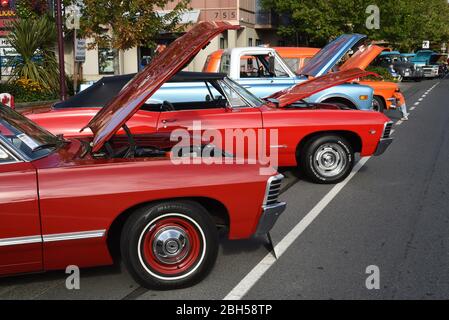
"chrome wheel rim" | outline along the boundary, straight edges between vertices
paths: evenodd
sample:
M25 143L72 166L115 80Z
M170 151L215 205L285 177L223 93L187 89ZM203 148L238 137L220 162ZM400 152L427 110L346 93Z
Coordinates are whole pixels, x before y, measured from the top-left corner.
M160 262L167 264L175 264L183 260L187 255L189 253L190 245L187 235L183 229L174 226L160 229L154 236L153 246L152 247L154 255Z
M380 106L379 102L375 99L373 99L372 108L375 111L380 111Z
M320 146L316 151L314 155L314 166L316 170L321 176L328 177L333 177L339 175L343 171L346 166L347 162L347 157L343 147L336 143L328 143Z

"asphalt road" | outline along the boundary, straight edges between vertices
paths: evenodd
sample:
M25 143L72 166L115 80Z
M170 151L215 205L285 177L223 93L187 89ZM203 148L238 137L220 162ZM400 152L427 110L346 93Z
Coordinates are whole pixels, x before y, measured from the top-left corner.
M65 286L66 274L62 271L0 279L0 299L179 299L184 300L233 298L252 299L400 299L408 298L427 299L449 299L449 111L449 79L400 84L411 112L409 122L398 121L401 116L397 110L386 113L396 122L394 134L395 141L383 156L362 159L350 179L337 186L315 185L303 180L293 171L283 172L287 177L282 198L289 205L272 232L277 261L264 238L242 241L222 241L217 263L211 274L198 285L186 289L170 291L150 291L140 288L120 265L81 270L81 290L68 290ZM365 284L367 267L374 265L379 269L380 289L368 290Z

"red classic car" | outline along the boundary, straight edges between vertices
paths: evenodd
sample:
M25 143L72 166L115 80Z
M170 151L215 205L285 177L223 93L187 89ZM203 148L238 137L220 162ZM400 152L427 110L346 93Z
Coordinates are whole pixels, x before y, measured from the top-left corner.
M97 86L48 112L26 115L55 134L69 136L90 135L89 128L95 132L107 125L95 120L99 117L105 117L110 125L126 122L132 133L169 133L177 129L192 131L193 121L201 121L202 129L214 129L222 131L229 129L262 129L278 131L278 143L269 146L270 151L277 152L279 166L299 166L312 181L319 183L336 183L346 178L354 165L354 153L358 152L363 156L382 154L391 142L390 133L392 124L386 116L377 112L349 110L328 104L297 103L318 91L372 74L356 68L329 74L306 81L261 100L223 74L203 73L177 73L203 46L194 47L199 38L205 43L211 40L217 33L204 32L205 27L213 29L213 24L202 23L170 45L143 70L135 76L119 76L106 86L106 79ZM95 101L105 97L105 107L94 117L93 124L80 133L79 129L104 105ZM164 96L164 88L158 89L166 82L177 90L169 89L169 96ZM222 140L221 148L232 155L234 151ZM103 136L97 134L94 142L108 139L111 135ZM192 90L198 97L198 92L202 92L200 100L191 98ZM117 96L109 102L112 92L118 92ZM129 100L136 101L123 107ZM131 108L136 114L131 119ZM126 81L131 81L121 90Z
M267 233L273 226L286 204L277 201L282 175L260 175L261 165L251 164L225 163L186 165L175 165L167 150L153 148L151 135L138 135L116 136L116 132L122 127L129 133L125 123L146 99L137 85L144 80L138 77L120 95L98 114L88 125L93 133L93 138L67 139L52 134L6 106L0 106L0 275L63 269L70 265L85 267L111 264L113 253L118 251L131 274L141 285L151 288L172 288L194 283L206 275L216 260L218 245L218 228L226 228L229 239L239 239ZM145 92L157 89L161 82L153 79L165 79L177 70L177 66L165 65L153 73L154 67L147 68L143 75L153 80L142 85ZM224 29L222 24L202 25L202 32L219 33ZM203 47L206 43L204 38L197 38L192 45Z

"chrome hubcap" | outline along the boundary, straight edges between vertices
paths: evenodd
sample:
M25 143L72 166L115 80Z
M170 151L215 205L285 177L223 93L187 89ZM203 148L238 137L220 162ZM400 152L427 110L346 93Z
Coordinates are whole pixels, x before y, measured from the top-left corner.
M335 143L330 143L320 146L315 153L314 160L314 166L320 175L327 177L332 177L337 175L341 173L345 168L347 163L347 159L346 154L341 146Z
M160 261L166 264L174 264L178 263L186 257L189 251L190 247L189 241L187 236L184 230L180 228L174 226L161 229L158 233L155 234L153 244L153 252L156 258Z

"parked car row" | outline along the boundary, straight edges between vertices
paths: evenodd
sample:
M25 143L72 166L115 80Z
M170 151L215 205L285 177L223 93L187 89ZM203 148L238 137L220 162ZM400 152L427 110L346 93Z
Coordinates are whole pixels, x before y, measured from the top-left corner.
M268 166L258 161L239 161L225 141L201 141L199 146L190 141L185 147L193 152L178 154L173 151L172 133L181 129L195 136L195 121L201 121L202 129L223 132L229 129L277 131L277 144L268 144L265 151L276 152L281 167L298 166L311 181L318 183L336 183L345 179L352 170L356 152L362 156L381 155L393 141L390 135L392 123L384 114L371 110L373 88L359 84L356 80L373 74L355 65L329 72L351 46L364 37L359 35L345 35L302 67L301 75L294 72L274 50L244 49L222 53L219 72L190 73L181 71L195 55L220 33L237 27L223 22L204 22L195 26L158 55L138 74L106 78L72 98L40 113L20 114L0 104L0 271L0 275L63 269L68 265L83 267L112 264L117 252L133 277L144 287L162 289L189 286L203 279L213 266L217 256L220 231L230 239L241 239L268 234L287 205L279 199L283 176L273 170L260 174ZM184 157L199 159L196 163L174 163L173 159ZM226 162L207 162L201 157L226 158ZM205 156L193 147L214 149ZM250 145L245 145L244 158L250 158ZM244 72L240 64L243 56L246 64Z

